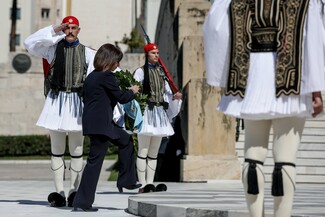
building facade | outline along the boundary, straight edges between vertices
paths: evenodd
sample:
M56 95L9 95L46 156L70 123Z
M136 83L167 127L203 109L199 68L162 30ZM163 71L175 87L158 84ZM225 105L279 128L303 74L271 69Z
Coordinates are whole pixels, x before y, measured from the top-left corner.
M104 43L112 43L119 42L126 35L128 36L135 25L137 19L141 14L142 0L121 0L117 1L111 0L95 0L91 1L85 0L17 0L16 44L16 52L21 52L25 51L23 44L25 38L32 33L43 27L54 24L60 24L62 18L68 15L74 15L79 19L81 28L80 37L80 41L87 46L97 49ZM0 20L0 24L2 28L0 40L2 47L0 54L0 64L8 62L9 45L11 26L11 13L13 0L3 0L0 10L3 19ZM123 44L119 46L125 51L128 47Z
M140 16L142 16L143 8L145 2L141 0L121 0L117 1L109 0L95 0L91 1L85 0L17 0L16 44L16 52L9 52L9 45L11 26L11 11L13 0L2 0L2 6L0 9L3 19L0 19L0 24L3 30L1 31L0 40L2 46L0 52L0 100L3 104L0 108L0 135L21 135L46 134L47 131L35 125L44 103L42 62L40 58L29 55L26 51L23 45L23 41L32 33L43 27L50 25L60 24L63 17L70 14L79 18L81 31L79 37L82 44L97 49L104 43L114 43L121 40L125 35L129 36L131 31L136 25ZM121 68L132 71L143 63L142 54L126 54L121 64ZM20 66L27 64L31 65L23 73L18 71L21 67ZM119 44L123 51L127 51L127 45ZM152 12L156 10L147 10Z

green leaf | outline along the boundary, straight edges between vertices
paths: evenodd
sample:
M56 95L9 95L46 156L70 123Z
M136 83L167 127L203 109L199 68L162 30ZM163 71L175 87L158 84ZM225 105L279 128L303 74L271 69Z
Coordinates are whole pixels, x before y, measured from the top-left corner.
M147 98L147 94L144 94L141 92L142 88L142 83L135 80L131 73L127 70L123 71L123 70L115 73L115 77L119 80L120 84L119 84L121 89L124 90L128 90L131 86L136 85L137 85L140 87L140 91L137 95L136 93L135 99L139 104L142 112L143 114L146 104ZM130 128L126 127L128 128L126 129L132 129Z

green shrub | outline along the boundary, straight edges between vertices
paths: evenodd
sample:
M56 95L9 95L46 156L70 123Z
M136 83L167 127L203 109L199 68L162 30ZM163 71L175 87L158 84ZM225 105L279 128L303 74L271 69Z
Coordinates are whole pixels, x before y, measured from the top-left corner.
M9 157L16 156L18 157L23 156L46 156L51 155L51 149L50 140L49 136L43 135L32 135L30 136L0 136L0 157L5 157L5 156ZM89 138L85 136L84 147L84 155L87 155L89 153L90 145ZM118 150L118 146L110 145L107 155L116 154ZM69 155L68 147L66 147L66 155Z

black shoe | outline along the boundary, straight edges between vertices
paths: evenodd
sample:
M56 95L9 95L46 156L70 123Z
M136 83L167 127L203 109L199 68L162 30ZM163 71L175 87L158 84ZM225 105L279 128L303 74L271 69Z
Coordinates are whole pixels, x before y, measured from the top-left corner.
M139 184L133 184L135 185L127 186L119 186L117 187L120 193L124 192L123 191L123 188L130 190L133 190L141 187L143 185Z
M74 207L73 210L75 212L97 212L98 210L98 208L88 207L90 208L84 208Z
M165 184L161 183L162 184L158 184L156 187L156 192L165 191L167 191L167 186Z
M49 202L51 207L62 207L66 206L66 198L60 194L56 192L53 192L49 194L48 198L48 202Z
M76 193L77 192L73 192L69 195L68 200L68 207L73 207L73 203Z
M155 186L152 184L147 184L143 189L143 193L155 192L156 190Z

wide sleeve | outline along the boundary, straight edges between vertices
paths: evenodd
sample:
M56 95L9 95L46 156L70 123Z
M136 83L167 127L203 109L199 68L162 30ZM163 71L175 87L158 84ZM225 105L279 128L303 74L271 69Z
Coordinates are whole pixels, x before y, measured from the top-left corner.
M137 71L135 71L133 76L135 80L139 82L143 82L144 78L144 72L141 67L137 69L135 70Z
M304 34L302 46L303 50L302 65L302 79L301 94L307 94L312 92L321 91L325 91L325 42L324 19L324 0L310 0L308 10L306 16L304 27Z
M86 62L88 66L87 71L87 77L94 69L94 64L93 66L94 61L95 53L96 55L96 50L94 50L90 48L87 47L85 48Z
M230 26L229 9L231 0L215 0L205 20L203 27L204 51L205 60L206 68L206 76L208 84L221 87L225 87L227 80L229 67L230 55Z
M39 30L31 35L25 39L24 44L25 48L27 49L30 54L46 59L50 64L52 60L53 60L56 47L56 44L63 39L64 39L65 35L62 31L55 33L52 25L47 27L46 27Z
M171 123L172 121L172 120L180 111L181 106L182 102L182 100L174 99L173 98L174 95L167 81L165 81L165 86L164 101L169 103L169 105L167 111L167 115L170 121Z

